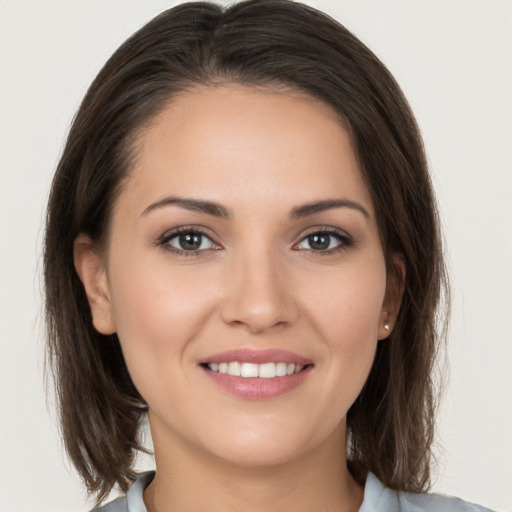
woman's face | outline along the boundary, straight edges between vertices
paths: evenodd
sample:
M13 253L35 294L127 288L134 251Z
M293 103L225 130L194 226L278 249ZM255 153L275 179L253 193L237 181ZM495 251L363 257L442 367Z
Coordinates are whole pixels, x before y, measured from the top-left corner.
M115 203L108 246L100 257L79 239L76 246L76 266L87 288L96 328L103 333L117 332L132 380L148 404L156 452L164 445L215 456L244 466L283 463L326 444L338 449L344 441L345 417L369 374L378 340L388 336L384 324L392 321L393 308L386 296L386 268L371 198L364 183L348 133L328 106L296 93L286 94L234 85L201 89L178 96L138 138L134 168Z

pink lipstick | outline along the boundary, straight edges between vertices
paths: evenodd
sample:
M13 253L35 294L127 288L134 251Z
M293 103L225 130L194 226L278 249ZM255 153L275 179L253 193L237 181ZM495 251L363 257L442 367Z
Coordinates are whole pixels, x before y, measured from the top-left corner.
M313 367L312 361L291 352L275 349L269 350L240 349L222 352L210 356L200 361L200 365L215 384L231 394L248 399L256 400L276 397L288 392L300 385L307 377Z

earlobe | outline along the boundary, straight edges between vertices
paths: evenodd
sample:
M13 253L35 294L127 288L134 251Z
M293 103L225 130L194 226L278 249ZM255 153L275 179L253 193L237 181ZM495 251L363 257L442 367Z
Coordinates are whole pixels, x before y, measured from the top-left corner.
M393 265L389 272L387 280L386 292L379 321L378 338L380 340L386 339L392 332L399 312L404 289L405 277L406 273L405 262L402 255L395 255L393 258Z
M379 320L378 335L378 340L380 341L386 339L391 333L393 329L396 317L393 318L389 311L387 309L383 308L381 312L381 316Z
M90 307L92 318L92 322L96 330L102 334L113 334L116 330L106 271L102 255L96 249L92 241L88 236L81 234L75 239L74 246L74 264L79 277L83 284Z

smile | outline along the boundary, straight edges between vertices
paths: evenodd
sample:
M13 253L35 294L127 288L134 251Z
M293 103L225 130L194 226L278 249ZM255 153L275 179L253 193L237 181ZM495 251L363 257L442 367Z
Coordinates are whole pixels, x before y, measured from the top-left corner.
M243 348L230 350L210 355L199 361L199 365L212 382L226 393L248 400L258 400L274 398L288 393L302 385L310 376L315 365L312 360L289 351L277 349L264 349Z
M210 371L237 377L271 379L278 377L284 377L298 373L303 370L304 366L299 364L280 362L269 362L261 364L235 361L230 362L212 363L205 364Z

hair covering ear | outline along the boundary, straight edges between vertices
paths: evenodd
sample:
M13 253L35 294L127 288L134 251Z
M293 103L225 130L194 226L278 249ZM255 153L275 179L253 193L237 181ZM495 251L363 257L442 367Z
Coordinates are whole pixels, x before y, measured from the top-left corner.
M93 325L98 332L106 335L113 334L116 330L107 277L104 263L102 255L97 251L92 241L88 236L81 234L75 239L74 246L74 262L75 268L83 284L91 311Z

